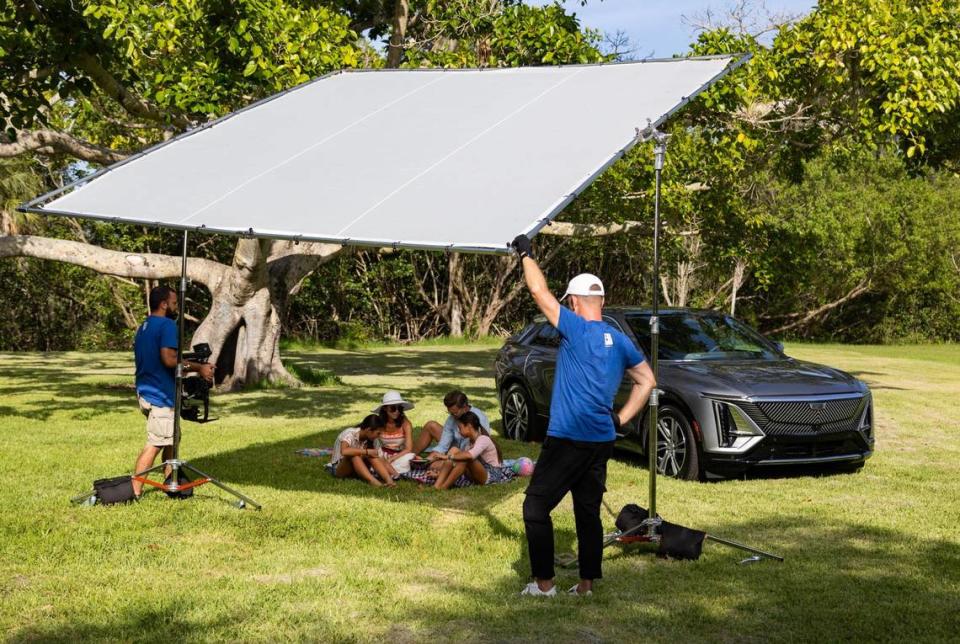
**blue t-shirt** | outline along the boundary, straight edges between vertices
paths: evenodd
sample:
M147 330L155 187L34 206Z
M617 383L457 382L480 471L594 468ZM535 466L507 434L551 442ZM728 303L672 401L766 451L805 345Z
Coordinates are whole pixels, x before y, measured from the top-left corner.
M614 397L622 381L624 371L643 362L644 356L624 334L603 321L587 321L565 307L561 307L557 326L561 338L551 402L548 436L591 442L614 441L616 436L611 414Z
M161 360L160 348L176 349L178 345L178 332L176 322L165 317L151 315L141 324L136 333L134 346L135 360L135 377L137 394L153 406L172 408L175 404L175 369L166 367Z

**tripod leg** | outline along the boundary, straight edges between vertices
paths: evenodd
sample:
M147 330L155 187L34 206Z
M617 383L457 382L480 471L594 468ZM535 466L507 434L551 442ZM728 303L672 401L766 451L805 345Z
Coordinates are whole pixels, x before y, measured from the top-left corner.
M77 505L82 505L89 502L96 494L96 490L92 490L88 492L71 498L71 503Z
M782 562L785 559L781 556L765 552L734 541L721 538L707 534L706 539L731 547L743 550L765 558L767 558Z
M203 478L207 479L213 484L239 499L243 502L252 506L258 510L262 509L261 505L252 499L237 491L227 486L216 479L200 471L188 463L182 462L181 468L188 470L198 475Z
M158 471L162 471L169 464L165 461L159 464L137 473L133 474L132 477L143 477L151 473Z

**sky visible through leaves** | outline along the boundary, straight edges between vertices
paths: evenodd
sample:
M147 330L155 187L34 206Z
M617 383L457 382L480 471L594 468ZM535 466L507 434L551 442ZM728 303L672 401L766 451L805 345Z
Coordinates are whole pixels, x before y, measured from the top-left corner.
M567 11L576 13L581 20L581 24L611 34L621 30L629 36L631 45L636 50L631 57L640 58L651 56L669 57L677 53L685 52L695 36L694 31L684 20L710 9L720 15L733 4L732 0L711 1L707 0L589 0L586 6L581 6L580 0L562 0ZM808 13L816 6L815 0L758 0L751 5L776 14L802 15ZM527 0L528 4L551 4L554 0Z

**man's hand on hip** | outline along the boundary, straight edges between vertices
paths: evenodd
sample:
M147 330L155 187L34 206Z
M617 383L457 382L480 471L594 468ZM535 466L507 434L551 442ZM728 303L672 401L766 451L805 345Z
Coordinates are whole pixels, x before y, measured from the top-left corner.
M610 415L616 431L618 431L621 429L622 423L619 413L615 411L611 410Z

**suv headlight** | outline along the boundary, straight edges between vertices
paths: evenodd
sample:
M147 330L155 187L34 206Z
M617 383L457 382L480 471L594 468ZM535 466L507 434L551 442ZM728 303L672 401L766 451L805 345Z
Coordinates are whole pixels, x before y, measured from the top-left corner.
M713 405L720 447L738 447L738 439L744 439L739 441L741 445L751 438L765 435L751 418L736 404L718 401L713 401Z

